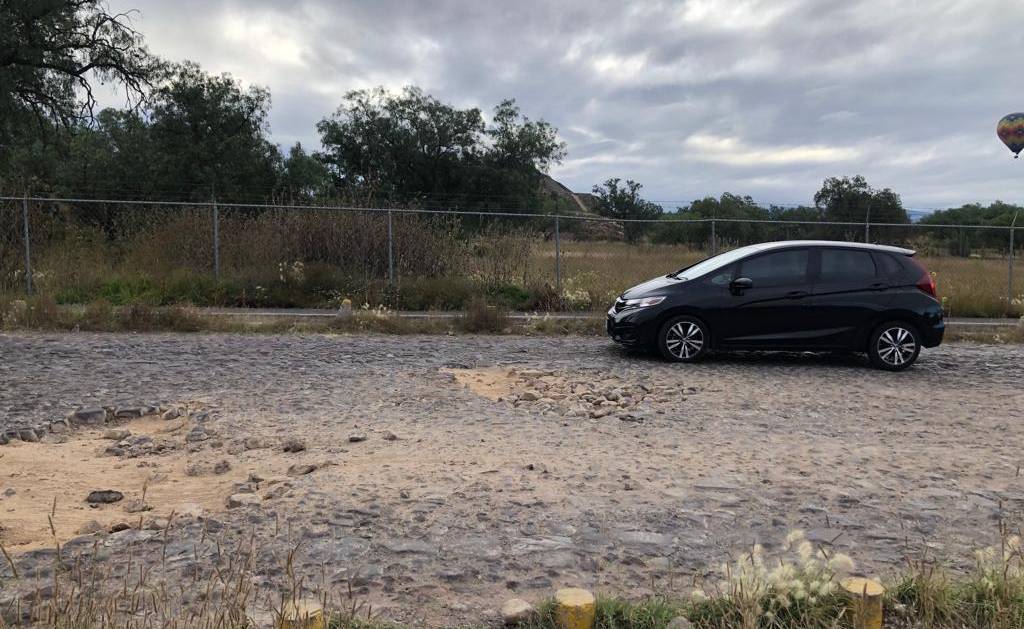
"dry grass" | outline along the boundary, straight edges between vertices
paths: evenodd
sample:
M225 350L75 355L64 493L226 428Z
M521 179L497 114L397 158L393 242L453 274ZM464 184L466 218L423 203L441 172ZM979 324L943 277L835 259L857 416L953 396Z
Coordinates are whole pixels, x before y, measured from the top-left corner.
M345 297L358 304L408 310L465 309L470 302L481 299L514 310L603 310L623 289L690 264L706 256L706 252L683 245L561 240L562 292L556 294L554 242L529 225L490 219L471 229L452 218L393 214L395 286L388 286L387 215L321 211L303 212L224 210L220 220L220 281L213 279L212 222L208 212L165 208L114 208L117 223L104 229L72 220L70 213L38 213L33 218L34 281L38 291L62 304L83 304L102 299L116 305L141 304L149 306L336 307ZM1024 315L1024 268L1018 268L1011 296L1007 302L1007 259L930 256L921 259L933 273L948 313L954 316ZM0 259L0 297L22 295L24 279L15 233Z

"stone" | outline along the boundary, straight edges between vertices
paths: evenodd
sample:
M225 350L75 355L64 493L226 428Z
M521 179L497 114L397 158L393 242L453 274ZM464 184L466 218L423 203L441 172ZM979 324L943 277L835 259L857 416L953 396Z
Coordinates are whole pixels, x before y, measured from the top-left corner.
M163 420L167 421L176 419L180 417L181 413L179 409L175 408L172 408L165 411L161 416Z
M131 435L130 431L123 429L107 429L103 434L101 438L116 441L120 441L130 436Z
M313 464L292 464L287 471L287 475L292 476L300 476L309 474L316 470L317 466Z
M122 419L138 418L144 416L148 409L145 407L118 407L114 412L114 417Z
M108 504L117 502L123 499L124 495L120 492L115 490L94 490L87 495L86 502L93 504Z
M520 401L527 401L527 402L539 400L541 396L536 392L532 391L523 391L519 396Z
M503 621L507 625L516 625L527 620L534 615L536 610L532 604L520 598L514 598L506 601L502 606L500 611Z
M83 535L88 535L103 532L107 529L96 520L91 520L86 522L79 527L76 533Z
M362 442L367 440L367 435L360 433L355 433L348 436L348 441L354 443Z
M400 438L394 433L386 429L382 434L382 438L387 441L395 441Z
M666 625L666 629L692 629L692 624L686 617L678 616L669 621L670 622Z
M228 508L235 508L249 506L257 506L262 502L258 495L251 493L235 493L228 497L227 504Z
M291 438L285 441L282 447L283 451L289 453L297 453L306 450L306 445L302 440Z
M124 522L120 522L112 525L109 529L109 533L116 533L128 530L132 527L128 523Z
M148 505L141 499L135 499L125 503L124 508L127 513L137 513L152 510L152 507Z
M106 410L100 407L89 407L85 408L80 408L72 412L67 416L67 420L73 425L76 424L95 425L104 423L107 415Z
M23 429L18 432L19 439L25 442L30 442L34 443L39 441L39 437L35 430L31 429Z
M186 436L185 442L190 443L196 443L208 440L212 437L203 427L195 426Z
M254 436L248 436L243 441L243 446L245 451L266 448L267 444L261 438ZM287 448L285 451L288 452Z
M213 473L217 475L221 475L226 473L231 470L231 464L226 460L222 460L216 464L213 469Z

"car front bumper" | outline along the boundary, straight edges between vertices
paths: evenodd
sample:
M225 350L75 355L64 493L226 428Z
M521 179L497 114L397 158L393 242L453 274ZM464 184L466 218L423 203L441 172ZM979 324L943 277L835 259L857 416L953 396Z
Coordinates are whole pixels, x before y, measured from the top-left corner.
M630 309L616 312L614 307L607 312L606 331L613 341L629 347L649 346L654 344L657 331L658 308L654 307L648 308Z

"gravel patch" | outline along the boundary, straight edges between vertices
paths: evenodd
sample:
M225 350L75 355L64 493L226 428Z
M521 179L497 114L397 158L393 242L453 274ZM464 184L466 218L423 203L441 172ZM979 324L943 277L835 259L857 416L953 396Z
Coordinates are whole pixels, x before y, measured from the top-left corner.
M0 430L11 444L0 447L0 521L15 517L10 504L35 504L46 517L54 497L30 493L66 470L29 475L5 462L5 448L71 448L118 464L143 467L156 500L142 521L122 504L57 503L55 522L60 527L62 508L84 510L73 529L102 531L106 561L118 561L116 549L132 546L134 561L152 561L154 580L194 575L223 560L221 550L255 535L261 549L254 579L266 588L281 584L281 558L297 545L296 569L343 592L349 586L388 618L433 623L500 618L500 602L516 596L530 600L570 584L637 595L688 580L754 542L777 548L791 528L803 528L813 542L850 552L864 573L883 574L896 570L906 556L938 555L966 568L973 549L997 541L1000 521L1019 527L1024 499L1021 466L1024 368L1021 347L953 344L925 351L916 366L898 375L869 369L859 357L754 354L714 357L698 365L679 366L624 352L603 339L533 337L0 334ZM46 582L54 557L36 544L10 547L23 578L14 584L8 567L0 564L0 601ZM203 509L165 489L179 469L213 479ZM96 537L67 534L62 553L88 552ZM180 433L164 438L159 426L183 421ZM151 436L136 436L132 422L151 422ZM139 487L95 486L137 497ZM30 429L37 441L15 435Z

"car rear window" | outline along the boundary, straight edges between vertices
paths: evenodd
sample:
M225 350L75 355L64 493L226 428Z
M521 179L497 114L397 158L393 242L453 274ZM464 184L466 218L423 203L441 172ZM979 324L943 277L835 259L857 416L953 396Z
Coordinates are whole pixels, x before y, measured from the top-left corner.
M894 277L899 275L906 269L903 265L895 256L885 253L876 252L874 256L880 272L883 277Z
M876 276L875 264L870 253L866 251L861 251L841 249L821 249L821 268L819 276L819 280L823 282L853 282L870 279Z

